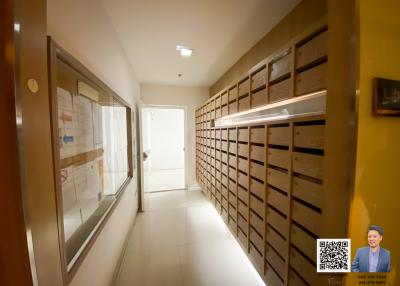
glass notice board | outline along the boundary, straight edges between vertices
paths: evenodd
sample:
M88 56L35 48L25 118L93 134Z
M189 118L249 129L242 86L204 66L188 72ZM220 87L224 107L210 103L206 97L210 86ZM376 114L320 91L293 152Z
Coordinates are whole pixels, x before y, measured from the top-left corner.
M53 144L55 164L56 184L56 189L61 250L67 274L73 269L87 247L93 240L110 211L132 176L132 154L131 109L125 102L100 82L89 72L60 50L53 60L51 72L52 77L51 84L52 92Z

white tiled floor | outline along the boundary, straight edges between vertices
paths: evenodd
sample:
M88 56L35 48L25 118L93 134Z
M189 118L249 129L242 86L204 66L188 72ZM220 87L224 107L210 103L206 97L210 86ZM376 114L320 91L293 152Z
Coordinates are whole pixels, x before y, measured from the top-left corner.
M159 170L145 171L144 177L145 188L145 192L165 191L170 190L183 189L185 188L184 169L171 169L169 170Z
M130 233L127 248L117 282L118 286L134 285L147 286L167 285L176 286L251 286L266 285L261 280L256 272L214 208L199 191L170 191L172 192L146 194L147 212L139 213L135 225Z

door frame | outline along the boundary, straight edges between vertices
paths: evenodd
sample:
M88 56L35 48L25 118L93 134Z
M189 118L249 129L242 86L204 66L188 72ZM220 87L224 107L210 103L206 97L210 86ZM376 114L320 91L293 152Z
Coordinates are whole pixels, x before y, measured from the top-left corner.
M182 109L184 112L184 187L186 191L188 187L187 181L187 177L188 155L188 141L187 134L188 136L187 127L187 107L179 105L166 105L146 104L142 103L139 108L140 126L140 147L141 151L140 155L141 159L140 166L140 174L142 181L141 187L142 189L142 198L144 195L144 176L143 153L143 134L142 121L143 123L142 113L143 109L147 108L170 109Z

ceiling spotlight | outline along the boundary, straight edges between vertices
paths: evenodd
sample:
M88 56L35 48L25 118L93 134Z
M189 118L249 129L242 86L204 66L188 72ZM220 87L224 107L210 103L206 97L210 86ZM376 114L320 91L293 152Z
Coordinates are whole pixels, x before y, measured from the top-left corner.
M189 49L188 47L180 45L177 45L176 48L177 51L180 51L181 56L186 57L190 57L192 55L193 49Z

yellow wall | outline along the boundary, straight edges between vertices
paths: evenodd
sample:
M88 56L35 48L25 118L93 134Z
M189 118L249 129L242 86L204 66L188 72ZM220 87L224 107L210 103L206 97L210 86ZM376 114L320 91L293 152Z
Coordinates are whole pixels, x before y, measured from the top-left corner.
M400 203L400 118L378 117L372 115L372 78L379 77L400 80L400 0L386 0L382 1L370 0L360 0L359 4L360 20L360 64L358 134L355 191L351 206L350 215L349 235L352 240L352 259L357 248L367 244L366 235L367 227L371 224L377 224L382 226L385 232L382 246L391 251L391 273L387 277L387 285L400 285L399 269L400 242ZM359 285L355 274L348 276L348 285Z

